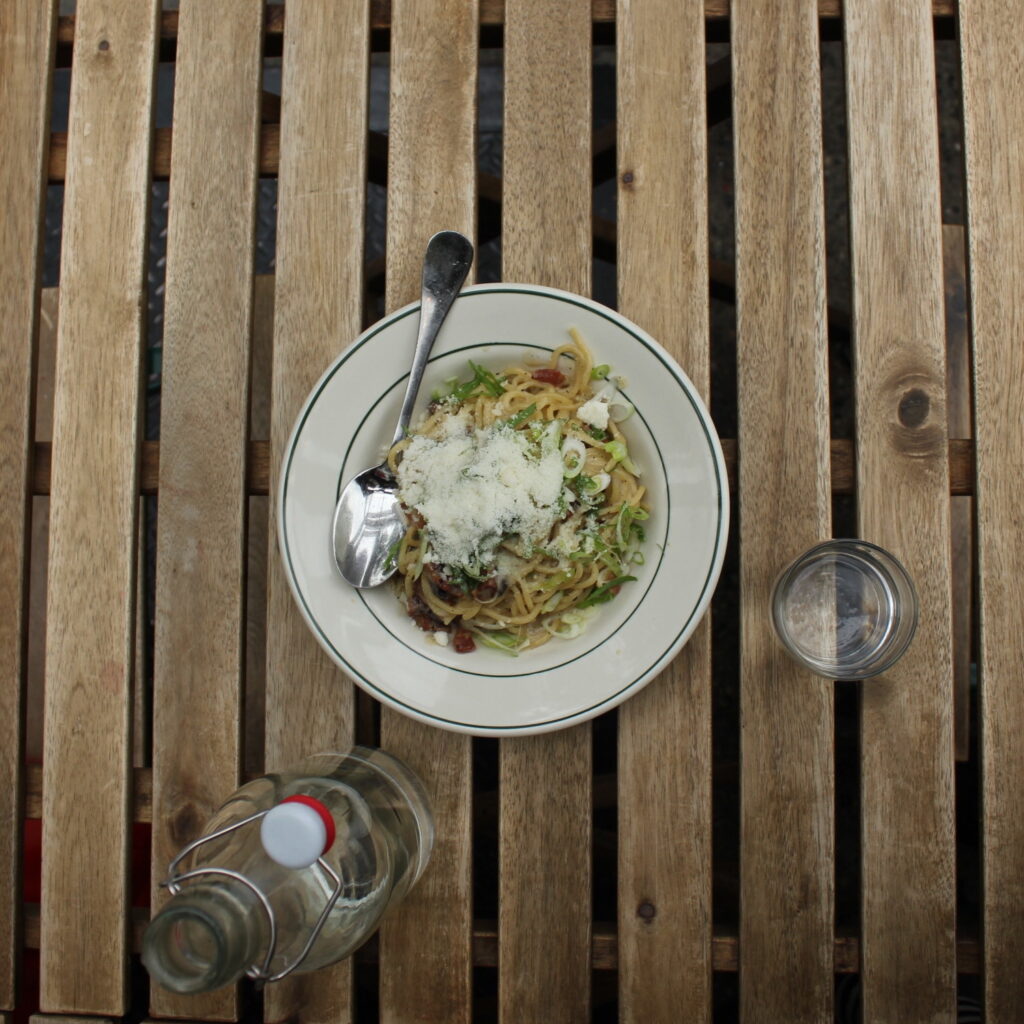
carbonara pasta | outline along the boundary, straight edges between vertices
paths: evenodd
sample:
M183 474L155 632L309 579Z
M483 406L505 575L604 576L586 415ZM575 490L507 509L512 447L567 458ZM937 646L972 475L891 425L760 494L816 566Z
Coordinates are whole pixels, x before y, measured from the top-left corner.
M411 617L438 642L466 653L480 643L514 654L558 638L577 637L600 606L614 598L643 562L644 521L649 518L638 466L633 462L619 425L633 410L609 378L609 366L595 366L585 343L573 329L570 341L553 352L547 365L515 365L497 373L471 362L469 379L450 381L447 394L436 393L421 424L389 453L409 527L391 556L397 565L400 595Z

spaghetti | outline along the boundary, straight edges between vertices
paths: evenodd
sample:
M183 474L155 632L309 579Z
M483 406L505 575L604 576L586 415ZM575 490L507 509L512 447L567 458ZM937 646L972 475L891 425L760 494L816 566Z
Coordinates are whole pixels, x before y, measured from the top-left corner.
M608 378L609 366L595 366L588 348L574 329L568 343L555 350L546 365L516 365L497 374L470 362L471 379L450 381L448 394L436 394L417 430L390 451L389 463L396 474L409 527L392 555L397 565L400 594L411 617L438 642L466 653L479 643L514 654L556 639L580 636L592 615L635 578L632 571L643 562L644 522L649 515L639 474L619 425L633 410Z

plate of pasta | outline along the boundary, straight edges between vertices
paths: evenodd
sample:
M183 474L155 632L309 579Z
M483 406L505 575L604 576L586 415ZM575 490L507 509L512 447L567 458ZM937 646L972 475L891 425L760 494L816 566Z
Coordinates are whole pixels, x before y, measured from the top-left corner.
M692 383L662 346L626 318L584 297L537 286L502 284L464 288L435 343L409 437L385 453L407 379L406 362L415 340L419 303L400 309L366 331L325 371L301 410L285 452L277 497L278 545L288 580L305 622L328 655L365 690L398 711L438 727L479 735L540 733L582 722L624 701L657 675L684 645L707 608L720 573L728 530L729 502L724 460L711 419ZM339 577L329 547L331 521L339 491L352 476L386 455L398 480L407 531L389 554L396 570L391 582L370 590L356 590Z

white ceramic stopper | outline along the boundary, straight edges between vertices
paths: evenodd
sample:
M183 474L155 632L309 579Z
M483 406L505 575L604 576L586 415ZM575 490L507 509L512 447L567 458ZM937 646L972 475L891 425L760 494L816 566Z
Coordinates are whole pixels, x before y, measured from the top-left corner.
M273 807L262 819L260 835L265 852L276 862L285 867L295 869L305 868L316 862L328 845L328 833L323 819L316 809L303 803L288 801Z

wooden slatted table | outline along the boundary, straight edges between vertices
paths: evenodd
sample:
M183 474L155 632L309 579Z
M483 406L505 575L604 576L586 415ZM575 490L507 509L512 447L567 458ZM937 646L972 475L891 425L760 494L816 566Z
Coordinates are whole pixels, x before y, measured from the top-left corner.
M72 16L55 0L2 0L0 13L0 497L0 1021L163 1019L215 1021L556 1024L581 1021L955 1022L958 998L994 1024L1020 1022L1024 1003L1024 583L1024 522L1014 490L1024 471L1024 44L1018 0L287 0L180 0L78 0ZM714 610L670 668L630 703L594 722L538 738L483 741L432 729L374 705L319 650L292 601L273 539L279 462L299 405L340 345L381 314L416 297L423 242L442 227L477 238L477 278L528 281L601 297L661 339L709 401L724 443L733 490L734 532ZM435 804L439 837L430 871L404 906L353 960L257 993L246 985L192 1000L149 989L137 953L168 860L241 778L356 739L392 748L423 776ZM809 676L779 650L767 623L770 583L786 562L815 541L851 532L891 549L909 567L922 599L917 640L891 673L857 687ZM959 201L943 193L959 178L939 76L952 74L966 169ZM273 276L260 266L255 224L273 200ZM168 197L165 271L148 242L163 193ZM162 331L147 319L146 279L163 281ZM173 120L163 123L155 73L173 86ZM60 254L44 249L43 218L59 220Z

